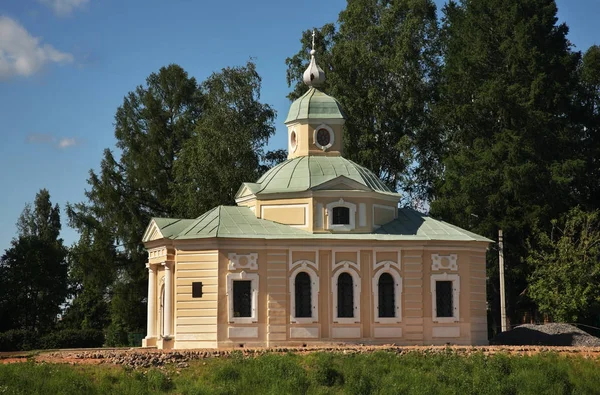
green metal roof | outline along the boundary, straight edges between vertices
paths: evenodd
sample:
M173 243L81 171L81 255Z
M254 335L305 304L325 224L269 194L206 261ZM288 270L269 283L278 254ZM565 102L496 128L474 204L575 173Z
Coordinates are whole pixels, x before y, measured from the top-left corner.
M301 192L306 191L342 176L359 183L370 190L391 195L399 195L392 191L372 172L368 169L340 156L314 156L310 155L290 159L270 169L255 183L246 183L239 189L238 196L245 186L256 195L275 193Z
M286 123L298 120L313 119L345 119L340 103L334 98L313 87L308 90L305 94L293 102L288 113L285 123Z
M153 218L165 238L175 240L213 238L287 239L360 240L403 241L425 241L429 240L446 241L472 241L493 242L491 240L430 217L408 208L398 209L398 218L382 226L372 233L361 234L333 233L311 233L297 228L267 220L256 218L255 214L247 207L235 206L219 206L209 211L196 219L177 220L184 221L188 226L175 235L166 230L174 225L171 219Z
M194 221L193 219L186 219L164 218L153 218L156 224L165 238L171 238L176 235L177 235Z

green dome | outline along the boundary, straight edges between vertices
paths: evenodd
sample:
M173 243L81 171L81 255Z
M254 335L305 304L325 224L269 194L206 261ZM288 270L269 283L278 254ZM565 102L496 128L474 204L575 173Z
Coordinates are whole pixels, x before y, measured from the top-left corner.
M314 119L345 119L340 103L334 98L313 87L312 87L302 96L293 102L291 106L287 117L285 123L293 122L297 120Z
M370 170L340 156L333 157L329 156L303 156L290 159L274 167L268 171L255 183L251 184L253 192L257 194L299 192L306 191L340 176L344 176L363 185L369 189L376 192L396 195Z

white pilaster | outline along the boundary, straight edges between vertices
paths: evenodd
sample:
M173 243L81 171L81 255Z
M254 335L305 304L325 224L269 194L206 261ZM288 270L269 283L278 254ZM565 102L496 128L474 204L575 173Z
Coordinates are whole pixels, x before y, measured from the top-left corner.
M146 338L148 339L156 337L156 331L155 333L156 325L156 270L149 264L145 265L148 269L149 274L148 283L148 297L147 304L148 308L147 317L147 334Z
M165 288L165 292L164 315L164 337L170 337L172 329L172 284L173 280L172 271L170 264L165 262L163 264L165 268L165 282L164 280Z

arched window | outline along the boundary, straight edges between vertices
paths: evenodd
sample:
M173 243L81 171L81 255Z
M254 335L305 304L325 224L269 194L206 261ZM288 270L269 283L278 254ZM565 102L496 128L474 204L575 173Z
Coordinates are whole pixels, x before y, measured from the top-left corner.
M378 306L379 310L379 317L386 318L395 317L395 283L393 277L388 273L382 273L379 278L378 287L378 294L379 302Z
M295 282L295 317L312 317L311 283L311 279L308 273L305 272L301 272L296 275Z
M350 318L354 317L354 298L353 281L352 276L348 273L344 272L339 275L338 280L337 288L338 318Z
M335 225L349 225L350 223L350 209L347 207L334 207L332 211L333 216L332 220L332 224Z

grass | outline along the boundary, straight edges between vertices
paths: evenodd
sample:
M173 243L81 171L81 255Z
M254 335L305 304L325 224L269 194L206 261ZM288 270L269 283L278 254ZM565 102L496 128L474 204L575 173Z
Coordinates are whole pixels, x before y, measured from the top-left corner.
M600 394L600 361L574 357L565 357L552 353L544 353L533 356L511 356L503 355L485 356L480 353L464 357L450 352L443 354L409 353L402 356L384 351L370 354L348 354L315 353L306 355L288 354L268 354L255 358L245 359L240 353L228 358L194 361L189 368L179 369L168 367L163 371L158 369L138 371L112 366L77 366L27 363L0 365L0 394L268 394L523 394Z

